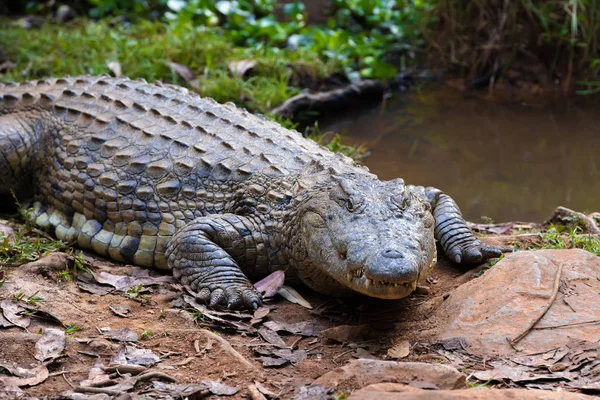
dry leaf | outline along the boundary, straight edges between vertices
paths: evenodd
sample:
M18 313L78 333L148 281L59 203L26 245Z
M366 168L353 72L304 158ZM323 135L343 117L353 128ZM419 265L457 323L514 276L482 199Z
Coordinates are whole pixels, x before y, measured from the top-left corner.
M263 294L263 298L273 297L282 287L284 285L285 275L284 271L279 270L272 273L266 277L259 281L253 284L257 291Z
M4 299L0 304L0 308L2 308L4 318L14 325L26 329L30 325L31 321L28 317L20 315L21 311L22 312L26 310L10 299Z
M289 286L283 285L278 292L279 295L283 297L287 300L293 303L298 304L306 308L311 309L313 308L311 304L300 295L296 290Z
M262 306L255 310L255 311L253 315L253 319L257 319L255 320L261 319L265 317L269 314L270 310L270 308L265 306Z
M109 305L109 310L113 312L116 315L124 318L128 318L129 316L128 314L132 311L129 307L121 305Z
M303 336L317 336L318 334L315 326L315 322L310 320L297 323L290 323L275 321L269 321L264 324L267 328L271 329L276 332L283 331Z
M411 346L410 347L410 343L406 340L404 340L387 350L387 355L392 358L403 358L409 355Z
M282 348L287 347L287 345L283 339L274 331L266 327L261 327L258 331L258 332L263 339L269 343Z
M108 330L101 332L108 337L106 338L118 341L129 342L137 342L139 338L137 333L128 328L124 328L120 330Z
M3 381L10 386L33 386L43 382L48 378L49 372L45 365L40 365L31 369L27 369L7 364L0 364L0 371L5 370L9 372L14 377L3 377Z
M172 70L173 70L182 78L187 82L194 80L195 76L195 75L188 67L171 61L167 61L167 63Z
M256 61L252 60L241 60L229 62L228 67L232 75L238 77L242 78L251 70L256 66Z
M51 361L61 356L62 352L65 347L66 339L64 331L51 328L45 328L41 337L35 344L36 351L35 358L42 362Z
M106 65L116 78L117 77L121 77L122 75L122 71L121 64L117 61L108 61L106 64Z

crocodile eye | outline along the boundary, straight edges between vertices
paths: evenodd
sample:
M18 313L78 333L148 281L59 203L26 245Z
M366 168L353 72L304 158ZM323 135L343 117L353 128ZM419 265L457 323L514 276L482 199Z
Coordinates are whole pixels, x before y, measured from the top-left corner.
M391 201L394 206L396 206L402 213L408 206L408 198L404 196L398 195L396 195L391 197Z
M353 197L351 197L346 200L346 208L351 212L355 211L356 207L356 204L352 198Z
M349 196L351 197L341 198L337 201L340 206L346 208L349 212L354 212L360 209L363 203L362 199L358 197L354 196Z

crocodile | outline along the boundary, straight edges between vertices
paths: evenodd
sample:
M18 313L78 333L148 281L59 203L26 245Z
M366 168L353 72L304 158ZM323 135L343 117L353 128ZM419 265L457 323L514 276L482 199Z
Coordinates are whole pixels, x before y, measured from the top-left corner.
M330 151L296 132L229 103L222 104L175 85L101 76L82 76L0 84L0 194L6 197L11 192L30 201L33 223L61 239L115 261L167 270L197 293L197 301L228 308L257 308L263 299L247 277L261 277L282 269L290 282L302 282L319 293L342 296L358 293L387 300L406 297L437 263L436 240L454 263L476 264L501 255L501 249L485 245L472 234L453 199L436 188L408 185L400 178L385 182L348 157Z

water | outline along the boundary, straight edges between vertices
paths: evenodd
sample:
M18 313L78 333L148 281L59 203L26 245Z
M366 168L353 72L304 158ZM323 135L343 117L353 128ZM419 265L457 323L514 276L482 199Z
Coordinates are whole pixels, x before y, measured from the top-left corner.
M344 133L350 143L367 145L371 153L363 162L382 179L404 178L407 183L434 186L446 192L458 202L466 218L478 223L484 215L498 222L521 220L541 222L559 205L585 212L600 211L600 107L590 98L553 100L546 104L503 102L471 97L449 88L435 88L408 94L399 94L376 108L353 114L323 128Z

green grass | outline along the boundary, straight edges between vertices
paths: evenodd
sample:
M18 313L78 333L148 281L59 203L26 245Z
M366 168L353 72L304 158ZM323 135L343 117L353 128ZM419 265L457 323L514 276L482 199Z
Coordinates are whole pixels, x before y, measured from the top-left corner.
M541 245L543 249L582 249L590 252L600 257L600 238L598 235L582 234L582 229L578 226L556 226L552 225L546 230L540 233Z
M74 272L78 270L89 271L87 262L83 257L81 251L73 248L73 244L58 240L34 226L32 219L32 209L25 208L17 202L18 210L18 214L4 216L13 230L13 238L6 237L0 232L0 271L3 271L3 267L10 266L15 266L35 261L51 253L59 251L64 252L72 256L74 261ZM67 269L56 275L58 279L65 281L70 280L70 271Z
M15 241L13 243L7 238L0 234L0 264L9 265L18 265L35 261L51 252L64 251L68 252L72 250L70 245L62 241L53 239L43 234L37 229L31 230L27 227L22 225L13 225L15 232Z
M7 59L15 63L16 67L0 77L4 81L20 81L51 76L78 75L88 74L95 75L112 73L106 63L116 61L121 65L122 73L132 79L143 78L149 81L159 80L185 86L204 96L211 97L222 103L230 101L253 112L269 115L269 111L298 92L302 89L291 84L297 81L312 81L316 86L328 76L342 70L342 63L334 58L324 60L315 52L309 49L285 49L261 47L240 47L219 28L203 29L187 23L169 24L159 22L141 21L130 26L117 25L112 27L107 21L78 20L65 27L47 23L36 31L15 26L6 21L0 21L0 43L6 43ZM339 136L319 138L320 143L335 151L354 157L364 154L364 149L346 145ZM229 69L229 63L242 60L251 60L257 63L246 77L233 76ZM171 68L170 61L183 66L196 76L192 82L186 81ZM276 119L280 124L292 129L294 125L290 120Z
M65 334L70 335L75 333L76 332L83 330L83 327L79 326L75 324L72 324L65 329Z
M307 51L275 51L271 49L246 49L235 46L218 28L209 30L199 29L189 24L170 25L157 22L142 21L127 28L121 25L111 26L103 21L80 20L65 27L49 24L44 25L38 32L14 26L5 21L0 31L0 43L5 43L6 58L18 65L2 77L3 81L13 80L18 81L53 76L92 74L111 74L106 62L115 61L120 63L123 74L132 78L143 78L149 81L160 80L186 86L187 82L171 69L169 61L185 66L194 74L199 83L197 91L202 95L212 97L221 102L231 101L252 111L264 113L296 93L298 89L287 85L294 63L309 63L316 79L323 78L337 69L334 62L326 63ZM257 64L250 78L242 79L231 76L227 63L245 59L254 60Z

